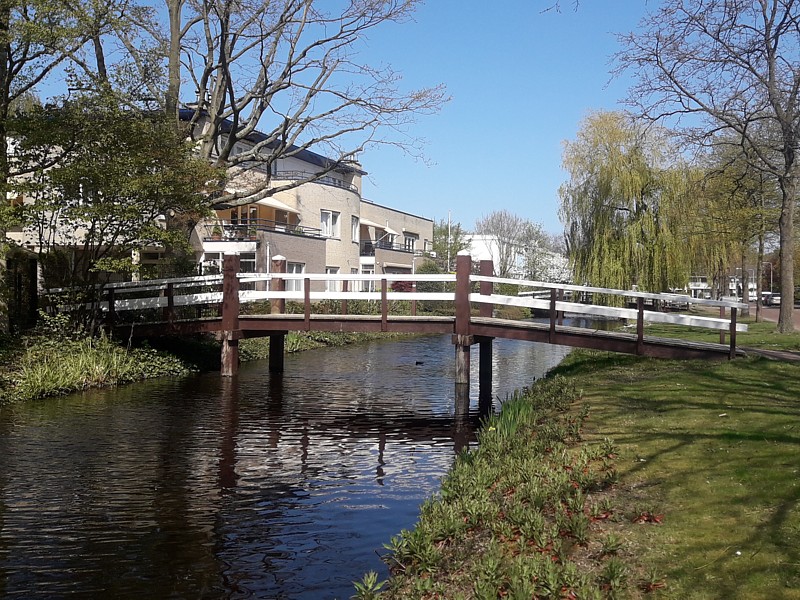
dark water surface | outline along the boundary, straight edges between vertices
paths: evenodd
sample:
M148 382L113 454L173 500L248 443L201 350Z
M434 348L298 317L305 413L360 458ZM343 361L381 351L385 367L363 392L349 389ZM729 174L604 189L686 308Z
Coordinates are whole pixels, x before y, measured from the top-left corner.
M387 575L378 554L391 536L415 523L420 502L435 491L459 449L474 443L478 388L473 380L469 424L454 422L453 348L448 337L437 336L314 351L288 356L284 377L269 377L266 363L249 364L232 380L209 374L178 380L162 380L0 409L0 598L219 598L346 599L353 594L352 582L371 569ZM493 397L502 399L558 363L566 352L565 348L506 340L495 340ZM477 373L477 350L472 371Z

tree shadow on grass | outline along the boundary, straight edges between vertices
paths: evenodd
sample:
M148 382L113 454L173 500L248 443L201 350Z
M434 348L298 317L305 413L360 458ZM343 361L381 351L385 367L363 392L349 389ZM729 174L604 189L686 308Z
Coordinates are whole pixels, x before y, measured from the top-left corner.
M634 501L644 500L666 513L663 538L658 530L640 530L674 551L667 557L657 551L654 556L675 563L659 565L673 574L677 593L692 591L691 597L740 598L800 598L800 497L798 447L800 440L800 366L759 359L718 363L662 361L610 354L579 355L556 370L563 376L577 376L595 415L588 424L601 437L611 437L620 448L620 485L632 492Z

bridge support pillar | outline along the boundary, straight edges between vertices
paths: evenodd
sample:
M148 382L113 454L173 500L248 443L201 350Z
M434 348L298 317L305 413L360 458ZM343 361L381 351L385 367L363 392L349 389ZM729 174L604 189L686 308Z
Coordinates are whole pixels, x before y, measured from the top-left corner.
M238 341L241 333L239 329L239 283L237 275L240 267L240 257L236 254L225 253L223 260L223 289L222 312L222 324L221 339L222 343L221 356L221 376L226 377L234 376L238 371L239 356Z
M222 336L221 361L221 376L226 377L232 377L238 372L239 356L238 339L232 336L230 331L223 331Z
M469 386L470 380L470 347L473 342L472 336L466 335L453 335L453 343L455 347L455 383Z
M479 338L479 414L482 416L491 414L492 404L493 363L492 365L493 353L493 338Z
M470 347L473 341L472 336L466 335L454 335L453 340L455 351L455 415L457 419L463 419L468 415L469 409L470 379Z
M284 372L284 361L286 332L277 332L269 336L270 340L269 355L269 373L279 374ZM278 275L287 273L287 259L281 255L277 255L271 258L271 273L277 276L272 279L270 283L270 291L284 292L286 289L286 281ZM270 310L271 314L285 314L285 299L277 299L271 301L271 306Z
M268 336L270 340L269 349L269 373L283 373L284 369L285 333L279 333Z

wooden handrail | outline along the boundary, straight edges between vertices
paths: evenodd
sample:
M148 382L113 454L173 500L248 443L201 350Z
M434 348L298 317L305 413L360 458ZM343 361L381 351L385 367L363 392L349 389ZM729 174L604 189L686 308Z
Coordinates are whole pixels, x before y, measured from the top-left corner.
M685 325L719 330L724 339L726 331L730 335L731 353L735 352L736 331L747 331L747 325L738 322L738 308L745 305L731 301L713 301L666 294L657 294L562 284L516 280L471 274L469 257L464 257L461 274L417 274L403 273L381 274L265 273L227 273L239 282L270 281L269 290L239 290L238 297L241 303L260 301L283 302L290 300L303 302L304 318L309 328L314 301L323 300L341 300L343 314L347 314L349 300L357 299L380 302L381 318L385 331L388 320L388 302L398 300L409 300L414 307L417 301L439 301L452 302L459 321L458 331L460 335L469 335L471 306L476 304L482 317L491 316L494 306L515 306L546 311L550 318L551 338L555 335L565 312L588 316L626 319L636 322L638 341L642 344L644 322L653 322ZM102 291L108 299L100 303L101 309L107 312L107 321L111 326L119 312L163 308L166 321L174 320L176 307L222 303L224 299L222 276L208 276L113 284ZM719 306L721 314L720 318L645 310L644 300L677 299L688 304ZM636 308L630 308L578 303L563 300L564 291L586 291L636 299ZM515 296L496 294L494 284L511 282L524 287L539 286L546 289L547 298L539 298L525 292ZM415 285L422 282L455 283L455 291L437 292L418 292ZM314 284L323 281L342 282L341 290L314 291ZM361 291L350 282L371 282L380 281L380 289L373 291ZM412 291L392 291L389 283L398 281L412 282ZM300 291L285 291L285 281L304 281ZM153 296L129 298L125 295L153 292ZM195 287L212 288L191 293L180 293ZM472 293L474 282L480 282L480 293Z

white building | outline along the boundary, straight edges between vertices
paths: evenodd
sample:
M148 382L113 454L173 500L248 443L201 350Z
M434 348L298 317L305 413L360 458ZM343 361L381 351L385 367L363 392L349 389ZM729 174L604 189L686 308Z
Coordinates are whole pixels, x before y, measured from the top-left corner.
M470 234L465 237L469 245L469 251L473 261L492 260L495 267L495 275L507 266L507 276L511 278L532 280L557 283L568 283L572 281L572 277L568 259L563 255L538 247L525 247L518 245L501 243L496 235Z

